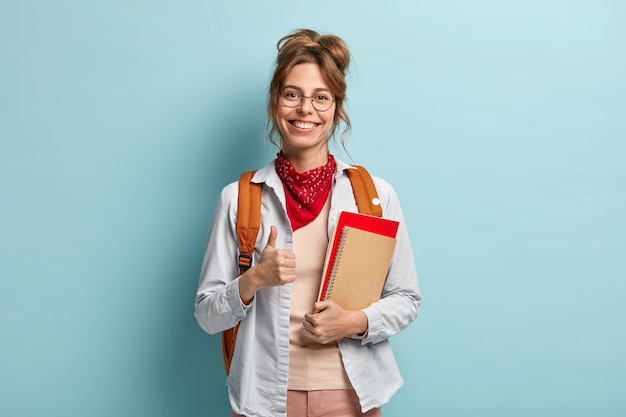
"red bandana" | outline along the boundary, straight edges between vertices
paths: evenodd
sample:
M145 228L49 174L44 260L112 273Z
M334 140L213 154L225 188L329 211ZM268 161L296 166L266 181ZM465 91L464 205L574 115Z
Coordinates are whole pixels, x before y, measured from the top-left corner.
M328 156L328 163L324 165L303 173L299 173L285 157L279 151L276 161L276 170L283 183L285 191L287 213L294 231L306 225L315 219L321 211L329 195L331 188L333 175L336 167L336 163L334 158L330 153Z

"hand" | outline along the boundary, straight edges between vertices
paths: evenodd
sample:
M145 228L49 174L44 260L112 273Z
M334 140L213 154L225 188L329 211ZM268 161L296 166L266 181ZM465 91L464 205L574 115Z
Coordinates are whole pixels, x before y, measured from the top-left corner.
M295 272L296 262L295 255L292 251L276 249L277 229L275 226L271 226L270 233L267 244L263 251L260 259L258 263L255 267L255 273L258 277L258 284L259 288L282 285L294 281L296 277Z
M276 249L277 229L275 226L271 226L269 238L260 258L258 263L243 274L240 279L239 288L240 296L244 304L249 304L257 290L267 287L283 285L294 281L296 277L295 272L296 262L295 255L292 251Z
M354 334L361 334L366 332L368 327L367 316L361 311L352 311L344 309L333 301L323 301L315 303L313 312L305 314L303 326L306 334L319 343L326 344Z

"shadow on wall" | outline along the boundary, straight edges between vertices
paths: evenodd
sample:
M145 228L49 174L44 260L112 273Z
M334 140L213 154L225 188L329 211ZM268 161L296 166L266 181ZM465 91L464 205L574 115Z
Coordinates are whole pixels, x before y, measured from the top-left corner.
M189 163L193 165L193 173L200 179L194 184L199 184L194 194L202 194L192 202L202 206L197 211L200 215L192 221L185 223L189 230L181 234L183 240L176 247L180 249L172 258L170 286L163 298L170 300L169 320L173 326L162 347L161 363L154 366L162 369L155 374L162 379L160 399L163 403L164 415L190 416L207 415L230 415L230 407L227 399L226 378L222 359L221 335L207 335L197 324L194 317L194 301L207 230L216 200L222 188L228 183L237 180L241 172L259 168L270 160L275 152L270 144L264 145L262 136L265 125L265 99L260 93L258 98L242 101L231 98L249 96L249 89L239 85L238 91L229 93L216 111L210 111L203 123L207 125L198 136L189 140Z

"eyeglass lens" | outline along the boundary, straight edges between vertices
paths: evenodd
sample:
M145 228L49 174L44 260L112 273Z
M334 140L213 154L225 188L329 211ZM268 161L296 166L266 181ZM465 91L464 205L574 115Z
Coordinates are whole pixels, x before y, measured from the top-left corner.
M327 91L318 91L311 97L304 96L296 90L287 89L282 91L280 95L282 103L286 106L291 108L298 107L301 103L303 99L311 99L314 108L319 111L324 111L329 109L334 101L332 95Z

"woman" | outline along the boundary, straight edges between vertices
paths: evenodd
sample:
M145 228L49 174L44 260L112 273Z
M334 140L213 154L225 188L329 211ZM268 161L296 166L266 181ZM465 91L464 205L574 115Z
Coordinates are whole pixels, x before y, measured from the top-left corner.
M339 416L380 416L380 409L401 386L402 381L387 339L407 327L416 316L421 298L418 287L412 252L398 200L391 186L379 177L374 179L385 217L400 221L396 246L381 299L362 311L348 311L331 301L316 302L329 237L340 211L358 211L346 172L351 166L334 158L327 144L343 121L348 132L351 124L344 108L349 51L341 39L332 35L322 35L310 30L299 30L279 40L276 68L270 85L268 125L270 137L280 150L275 160L256 172L252 182L263 183L261 224L252 267L239 276L237 268L238 245L235 229L237 206L237 182L226 186L222 192L215 211L207 244L196 301L195 317L203 330L213 334L240 324L236 348L227 382L233 415L269 417L283 416L298 417L310 415Z

